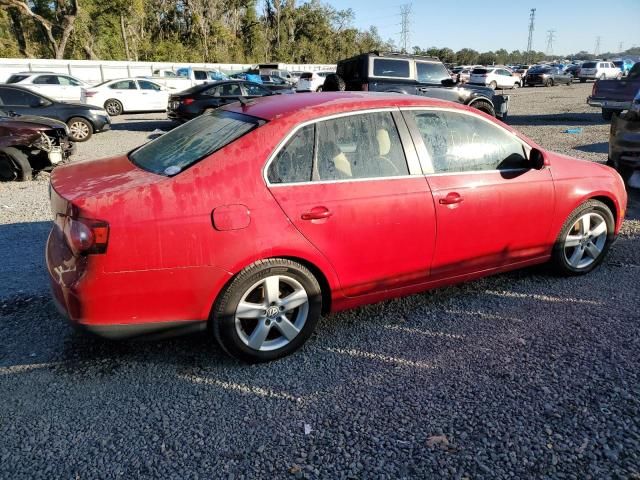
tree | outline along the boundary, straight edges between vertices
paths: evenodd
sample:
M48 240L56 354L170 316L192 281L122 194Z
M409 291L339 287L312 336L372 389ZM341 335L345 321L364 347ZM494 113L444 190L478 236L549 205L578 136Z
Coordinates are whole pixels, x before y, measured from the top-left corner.
M497 60L497 56L494 52L488 51L490 52L484 52L479 55L478 62L483 65L491 65L495 64Z
M74 28L74 24L79 11L78 0L65 0L34 2L31 3L26 0L0 0L0 6L12 7L19 12L23 16L29 18L39 26L44 33L51 52L56 59L60 59L64 58L65 49ZM16 25L15 19L13 24Z
M456 52L456 63L464 65L473 65L478 63L479 52L468 48L464 48Z

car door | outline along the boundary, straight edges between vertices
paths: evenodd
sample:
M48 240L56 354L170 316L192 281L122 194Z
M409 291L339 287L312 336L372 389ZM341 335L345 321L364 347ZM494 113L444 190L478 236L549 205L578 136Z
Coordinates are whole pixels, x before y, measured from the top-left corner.
M529 148L516 135L488 120L469 112L458 112L434 109L430 110L412 110L404 112L418 150L434 199L438 231L431 273L434 279L467 274L533 259L550 253L551 246L546 243L551 225L554 207L554 187L549 169L545 167L539 170L533 169L527 158Z
M32 89L36 92L58 101L64 101L66 100L63 88L59 83L57 74L45 74L44 75L40 75L33 78L32 85L25 85Z
M140 93L135 80L130 79L128 80L119 80L109 85L110 92L109 93L109 98L114 98L121 102L123 106L123 110L128 112L144 110L145 106L144 97Z
M343 293L349 297L362 295L423 282L427 279L435 240L435 217L433 201L427 183L421 174L413 146L403 123L399 124L406 141L401 143L398 127L391 111L359 112L319 121L294 131L266 168L267 184L273 195L296 228L332 265L339 279Z
M167 108L168 98L168 92L164 91L158 84L147 80L137 80L139 90L145 104L145 110L164 110Z
M81 83L75 79L68 76L62 75L57 75L58 82L62 91L62 94L64 101L71 102L80 102L82 98L82 89L83 87Z

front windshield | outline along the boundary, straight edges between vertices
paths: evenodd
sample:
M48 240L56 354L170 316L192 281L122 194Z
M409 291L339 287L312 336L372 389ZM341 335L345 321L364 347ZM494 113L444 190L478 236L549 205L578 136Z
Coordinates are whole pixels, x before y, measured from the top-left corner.
M207 114L202 115L180 126L135 150L129 154L129 159L136 165L145 170L158 174L169 176L178 174L204 158L238 139L265 122L261 120L242 114L220 110Z

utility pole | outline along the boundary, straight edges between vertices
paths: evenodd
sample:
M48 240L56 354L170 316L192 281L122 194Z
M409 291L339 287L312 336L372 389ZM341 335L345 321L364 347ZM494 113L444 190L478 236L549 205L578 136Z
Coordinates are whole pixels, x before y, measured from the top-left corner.
M530 11L529 34L528 38L527 51L526 55L527 57L527 63L531 63L531 55L533 36L535 21L535 15L536 9L532 8Z
M596 58L599 54L601 38L601 36L597 36L596 38L596 42L594 51L594 55Z
M547 33L547 41L546 52L549 57L553 54L553 43L555 36L555 30L548 30Z
M401 24L401 47L403 53L407 53L407 50L410 43L410 29L412 8L412 4L405 4L400 6Z

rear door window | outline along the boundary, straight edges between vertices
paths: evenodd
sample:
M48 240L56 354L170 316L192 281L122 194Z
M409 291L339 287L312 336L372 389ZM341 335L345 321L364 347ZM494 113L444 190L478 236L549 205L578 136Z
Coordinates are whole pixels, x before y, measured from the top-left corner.
M377 77L410 78L410 64L408 60L385 59L375 58L373 60L373 75Z
M57 76L55 75L41 75L37 77L33 80L34 85L35 84L54 85L59 85L59 81Z
M264 123L264 121L246 115L221 110L217 110L210 114L198 117L178 127L137 149L129 154L129 158L134 164L143 169L160 175L173 176L186 169L220 149L233 142Z
M207 72L205 71L195 70L193 71L194 75L194 78L197 80L206 80L208 79Z
M136 82L132 80L126 80L122 81L119 81L114 83L109 86L109 88L113 89L122 90L137 90Z

